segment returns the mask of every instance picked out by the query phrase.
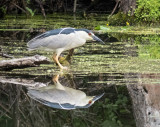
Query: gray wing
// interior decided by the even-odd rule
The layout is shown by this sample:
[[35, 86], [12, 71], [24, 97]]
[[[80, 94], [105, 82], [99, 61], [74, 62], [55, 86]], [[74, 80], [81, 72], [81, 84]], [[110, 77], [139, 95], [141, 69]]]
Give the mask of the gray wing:
[[37, 101], [43, 104], [53, 108], [59, 109], [63, 109], [68, 110], [75, 109], [75, 105], [72, 105], [68, 103], [63, 104], [50, 102], [42, 99], [37, 99]]
[[62, 104], [69, 103], [73, 105], [75, 104], [75, 99], [73, 99], [73, 97], [67, 92], [62, 90], [54, 89], [47, 90], [47, 89], [42, 91], [37, 89], [38, 90], [34, 89], [29, 89], [27, 94], [32, 98], [33, 98], [33, 99], [38, 101], [39, 100], [44, 100], [48, 102], [54, 103], [58, 103]]
[[[28, 91], [28, 95], [33, 99], [41, 103], [50, 107], [56, 108], [59, 109], [64, 109], [68, 110], [71, 109], [75, 109], [75, 104], [73, 104], [69, 103], [69, 99], [70, 100], [69, 98], [67, 102], [65, 98], [64, 100], [62, 99], [66, 97], [65, 93], [66, 94], [65, 91], [61, 91], [61, 89], [58, 93], [58, 91], [57, 91], [53, 89], [51, 90], [53, 90], [51, 95], [49, 92], [47, 95], [47, 93], [43, 91], [44, 92], [35, 90], [30, 90]], [[62, 95], [65, 97], [61, 98], [62, 97], [58, 95], [60, 94], [59, 92], [65, 92], [64, 93], [60, 93], [65, 95]]]
[[62, 48], [66, 45], [67, 45], [70, 40], [71, 42], [71, 36], [72, 36], [71, 34], [75, 32], [75, 29], [73, 28], [60, 28], [62, 29], [57, 29], [49, 31], [46, 32], [38, 36], [37, 36], [28, 42], [27, 46], [32, 50], [43, 47], [44, 48], [53, 49]]

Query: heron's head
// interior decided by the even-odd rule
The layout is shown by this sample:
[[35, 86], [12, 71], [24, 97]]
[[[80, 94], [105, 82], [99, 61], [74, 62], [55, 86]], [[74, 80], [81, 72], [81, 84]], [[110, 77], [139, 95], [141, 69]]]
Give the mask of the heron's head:
[[91, 30], [85, 29], [76, 29], [76, 30], [79, 34], [80, 37], [86, 39], [88, 41], [98, 41], [102, 44], [105, 44], [102, 40], [95, 35], [94, 34]]
[[93, 103], [94, 105], [94, 102], [100, 99], [104, 94], [105, 93], [95, 96], [86, 96], [86, 98], [84, 98], [81, 102], [81, 103], [78, 104], [80, 105], [76, 105], [76, 108], [87, 108], [91, 106]]

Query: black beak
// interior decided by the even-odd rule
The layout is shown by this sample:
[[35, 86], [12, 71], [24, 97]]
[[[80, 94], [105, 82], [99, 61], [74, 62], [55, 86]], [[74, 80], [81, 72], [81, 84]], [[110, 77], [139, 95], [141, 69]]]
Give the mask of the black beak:
[[92, 101], [94, 101], [94, 102], [100, 99], [104, 94], [103, 92], [102, 94], [95, 96]]
[[92, 36], [94, 40], [98, 41], [102, 44], [105, 44], [101, 39], [94, 35]]

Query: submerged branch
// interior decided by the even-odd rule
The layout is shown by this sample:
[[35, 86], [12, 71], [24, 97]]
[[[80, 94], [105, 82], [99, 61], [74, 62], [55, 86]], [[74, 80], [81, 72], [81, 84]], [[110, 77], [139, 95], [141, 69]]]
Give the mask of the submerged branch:
[[76, 13], [77, 1], [78, 0], [74, 0], [74, 3], [73, 12]]
[[2, 57], [9, 58], [13, 58], [13, 56], [11, 56], [2, 52], [2, 48], [0, 46], [0, 56]]
[[41, 9], [41, 11], [45, 19], [46, 19], [46, 17], [45, 10], [41, 1], [39, 0], [35, 0], [39, 5]]
[[112, 16], [116, 10], [120, 1], [121, 0], [117, 0], [116, 3], [115, 7], [114, 8], [108, 18]]
[[22, 8], [16, 4], [14, 3], [12, 3], [13, 5], [17, 7], [17, 8], [21, 10], [25, 13], [27, 14], [27, 12]]
[[48, 57], [47, 59], [45, 56], [35, 55], [35, 56], [23, 58], [14, 59], [6, 60], [1, 60], [0, 63], [0, 68], [3, 70], [10, 70], [18, 68], [34, 67], [41, 65], [39, 64], [44, 64], [49, 63]]
[[0, 56], [7, 58], [12, 58], [14, 57], [7, 54], [1, 53], [0, 52]]

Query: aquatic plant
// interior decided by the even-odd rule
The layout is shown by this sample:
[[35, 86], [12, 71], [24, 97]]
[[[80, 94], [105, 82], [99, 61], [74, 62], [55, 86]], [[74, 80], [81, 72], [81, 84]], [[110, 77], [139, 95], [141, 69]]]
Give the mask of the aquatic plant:
[[135, 10], [135, 15], [138, 20], [138, 21], [151, 22], [155, 22], [160, 20], [160, 10], [159, 12], [160, 6], [160, 1], [158, 0], [137, 0], [137, 8]]
[[34, 11], [28, 7], [26, 7], [26, 10], [29, 12], [30, 16], [34, 16], [36, 11], [35, 9]]

